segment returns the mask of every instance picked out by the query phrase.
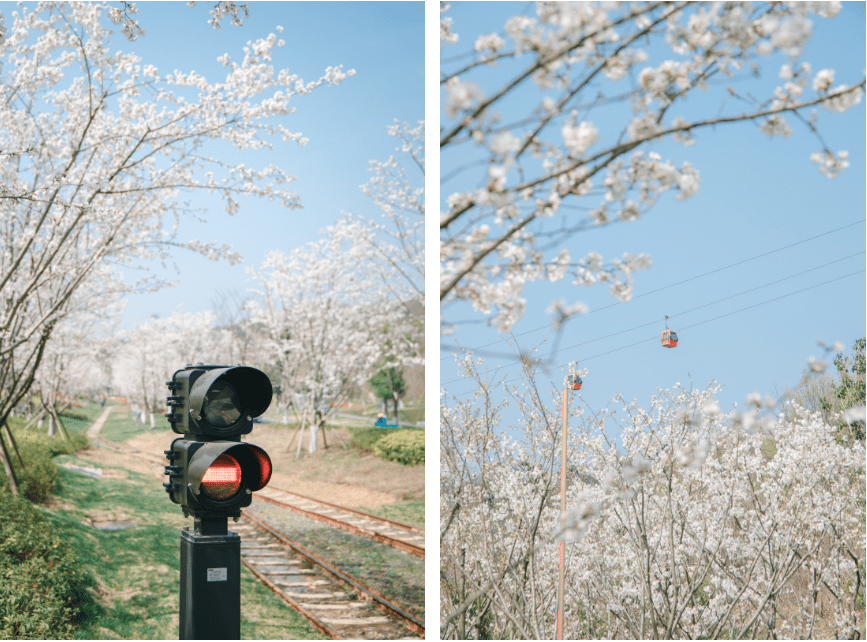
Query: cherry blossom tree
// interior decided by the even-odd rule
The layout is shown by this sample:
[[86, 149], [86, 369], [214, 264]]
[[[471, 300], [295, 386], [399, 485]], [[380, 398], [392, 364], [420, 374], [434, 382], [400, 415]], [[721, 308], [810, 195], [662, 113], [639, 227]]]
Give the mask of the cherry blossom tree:
[[97, 288], [84, 287], [79, 293], [79, 298], [88, 300], [90, 305], [79, 312], [66, 316], [54, 330], [45, 350], [35, 376], [30, 392], [38, 397], [44, 412], [48, 417], [48, 435], [54, 435], [59, 428], [63, 437], [67, 438], [59, 416], [78, 396], [104, 394], [111, 386], [110, 357], [113, 352], [120, 316], [123, 310], [123, 302], [111, 297], [110, 291]]
[[396, 121], [388, 130], [388, 135], [400, 139], [401, 145], [395, 150], [400, 153], [397, 157], [393, 155], [386, 161], [371, 160], [369, 170], [373, 175], [361, 189], [383, 213], [379, 221], [352, 214], [344, 215], [350, 220], [361, 224], [363, 231], [358, 239], [375, 258], [372, 265], [394, 298], [406, 302], [415, 300], [424, 305], [424, 176], [425, 167], [424, 146], [424, 121], [419, 121], [415, 128]]
[[318, 430], [338, 407], [348, 401], [353, 390], [369, 379], [383, 361], [390, 360], [398, 364], [420, 362], [417, 342], [423, 327], [383, 281], [379, 254], [365, 239], [367, 225], [347, 217], [326, 229], [321, 240], [298, 249], [287, 255], [277, 251], [268, 254], [260, 271], [248, 269], [259, 289], [260, 300], [253, 302], [252, 320], [266, 328], [272, 353], [279, 363], [281, 390], [292, 399], [294, 409], [301, 414], [301, 430], [310, 421], [310, 452], [315, 452]]
[[[559, 391], [552, 391], [550, 402], [536, 386], [532, 370], [525, 368], [522, 387], [511, 386], [499, 405], [492, 399], [496, 384], [467, 356], [461, 364], [478, 388], [473, 399], [452, 403], [443, 396], [441, 407], [441, 638], [549, 639], [555, 635], [557, 605], [558, 541], [566, 540], [566, 588], [563, 639], [778, 638], [853, 639], [864, 627], [864, 443], [842, 444], [821, 414], [792, 405], [775, 417], [771, 400], [752, 393], [743, 409], [723, 414], [713, 396], [720, 388], [712, 383], [704, 392], [676, 385], [653, 398], [649, 410], [620, 398], [598, 413], [574, 403], [569, 414], [567, 512], [559, 513]], [[521, 424], [506, 431], [499, 414], [504, 403], [517, 403]]]
[[[136, 2], [128, 2], [124, 0], [117, 6], [109, 8], [108, 15], [113, 23], [122, 27], [122, 31], [128, 40], [134, 41], [140, 36], [145, 35], [145, 31], [133, 17], [137, 14], [138, 8]], [[244, 18], [249, 17], [249, 3], [238, 5], [234, 2], [221, 0], [212, 4], [210, 13], [211, 19], [207, 21], [215, 30], [220, 28], [223, 17], [231, 17], [231, 26], [242, 26]], [[190, 0], [186, 5], [193, 8], [198, 4], [195, 0]]]
[[55, 327], [63, 318], [87, 305], [78, 295], [86, 285], [97, 283], [124, 294], [162, 285], [152, 279], [125, 286], [115, 269], [168, 258], [174, 248], [185, 248], [215, 260], [239, 260], [226, 244], [178, 239], [179, 220], [195, 215], [184, 196], [199, 189], [220, 195], [229, 214], [238, 213], [242, 195], [276, 199], [287, 209], [300, 206], [298, 195], [286, 186], [295, 178], [276, 165], [257, 169], [210, 154], [215, 141], [229, 143], [239, 150], [272, 148], [277, 141], [305, 144], [308, 140], [284, 124], [300, 98], [325, 85], [337, 85], [354, 72], [329, 66], [321, 77], [310, 82], [272, 65], [272, 51], [283, 44], [276, 33], [249, 41], [237, 63], [227, 54], [218, 58], [226, 69], [225, 79], [212, 83], [195, 72], [160, 74], [157, 68], [112, 45], [110, 23], [118, 20], [118, 9], [104, 3], [39, 3], [33, 8], [21, 6], [4, 20], [0, 41], [0, 295], [0, 424], [27, 392]]
[[311, 421], [310, 452], [315, 451], [317, 431], [337, 407], [348, 400], [352, 392], [381, 368], [423, 363], [424, 251], [424, 120], [413, 127], [397, 121], [387, 132], [402, 143], [387, 161], [370, 160], [372, 179], [360, 187], [382, 213], [379, 221], [351, 213], [344, 213], [338, 223], [325, 229], [321, 240], [287, 254], [270, 252], [260, 271], [250, 270], [262, 299], [253, 303], [252, 322], [264, 326], [279, 374], [282, 401], [300, 413], [301, 428]]
[[210, 364], [226, 364], [220, 332], [214, 328], [215, 317], [214, 312], [188, 313], [181, 309], [165, 319], [155, 318], [119, 335], [115, 359], [112, 365], [112, 384], [114, 389], [129, 399], [130, 403], [140, 414], [141, 423], [145, 423], [145, 418], [148, 414], [151, 428], [156, 426], [154, 413], [164, 413], [166, 409], [167, 383], [172, 377], [173, 373], [189, 364], [203, 363]]
[[[492, 318], [499, 332], [507, 332], [524, 313], [523, 287], [532, 281], [572, 279], [575, 285], [609, 284], [611, 294], [624, 303], [632, 296], [633, 273], [650, 267], [650, 256], [629, 254], [607, 262], [595, 251], [577, 259], [562, 244], [584, 230], [640, 218], [667, 192], [684, 201], [697, 193], [700, 183], [699, 169], [686, 160], [678, 166], [655, 150], [666, 139], [692, 146], [706, 128], [753, 124], [759, 133], [772, 137], [789, 137], [797, 125], [816, 138], [816, 152], [809, 158], [829, 179], [838, 176], [848, 165], [846, 150], [834, 151], [819, 133], [820, 113], [842, 113], [861, 101], [865, 78], [837, 79], [834, 69], [814, 69], [799, 57], [811, 33], [813, 18], [832, 19], [840, 9], [840, 2], [740, 3], [643, 2], [639, 3], [537, 2], [535, 16], [520, 14], [507, 20], [501, 33], [482, 34], [467, 43], [467, 53], [452, 54], [463, 33], [441, 4], [441, 29], [443, 113], [440, 144], [445, 166], [455, 168], [442, 176], [445, 204], [441, 217], [441, 304], [464, 300]], [[744, 73], [761, 74], [762, 59], [781, 53], [789, 60], [773, 72], [779, 83], [743, 84]], [[584, 309], [561, 300], [550, 308], [560, 323]], [[505, 67], [511, 76], [495, 85], [491, 78]], [[444, 187], [457, 178], [463, 186], [455, 190]]]

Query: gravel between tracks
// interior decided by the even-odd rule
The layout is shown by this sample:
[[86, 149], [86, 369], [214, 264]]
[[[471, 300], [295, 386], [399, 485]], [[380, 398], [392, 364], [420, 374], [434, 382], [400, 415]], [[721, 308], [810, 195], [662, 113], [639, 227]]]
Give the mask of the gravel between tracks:
[[277, 528], [312, 552], [366, 584], [418, 617], [424, 618], [424, 560], [375, 541], [353, 535], [299, 515], [262, 502], [254, 501], [248, 511]]

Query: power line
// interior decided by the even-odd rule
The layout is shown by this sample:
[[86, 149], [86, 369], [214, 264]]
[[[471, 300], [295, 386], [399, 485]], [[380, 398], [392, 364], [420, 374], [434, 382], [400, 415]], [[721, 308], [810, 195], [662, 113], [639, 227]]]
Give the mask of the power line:
[[[668, 318], [676, 318], [727, 300], [777, 284], [782, 282], [863, 254], [866, 252], [862, 251], [803, 271], [723, 298], [668, 316]], [[646, 323], [569, 346], [557, 349], [535, 358], [543, 362], [556, 354], [565, 350], [569, 350], [598, 341], [662, 322], [664, 319], [655, 319]], [[516, 361], [500, 368], [506, 368], [516, 365], [522, 361]], [[445, 383], [444, 385], [460, 381], [460, 378]]]
[[[749, 262], [796, 246], [865, 222], [863, 218], [858, 221], [843, 226], [785, 246], [748, 258], [726, 266], [718, 268], [702, 274], [632, 297], [633, 300], [646, 296], [695, 280], [744, 264]], [[591, 311], [580, 316], [584, 316], [623, 304], [619, 301]], [[548, 328], [550, 324], [546, 324], [517, 335], [511, 335], [515, 338]], [[505, 341], [505, 339], [499, 339], [493, 342], [471, 349], [473, 351], [482, 349]], [[441, 345], [441, 350], [453, 347]], [[448, 359], [450, 355], [441, 357], [441, 361]]]
[[[852, 273], [815, 285], [783, 295], [721, 315], [681, 328], [678, 332], [692, 328], [748, 310], [776, 301], [844, 279], [857, 274], [863, 273], [867, 270], [863, 269]], [[591, 356], [576, 361], [583, 362], [629, 348], [640, 344], [658, 340], [657, 335], [634, 343]], [[472, 393], [475, 391], [471, 391], [454, 395], [454, 397], [462, 397]], [[507, 383], [513, 381], [519, 377], [513, 377], [504, 380], [500, 383]], [[447, 383], [453, 383], [461, 379]]]

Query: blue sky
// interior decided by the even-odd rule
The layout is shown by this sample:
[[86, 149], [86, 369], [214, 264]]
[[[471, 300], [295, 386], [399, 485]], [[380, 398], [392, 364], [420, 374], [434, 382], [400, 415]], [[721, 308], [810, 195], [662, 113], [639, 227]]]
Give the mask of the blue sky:
[[297, 102], [297, 112], [285, 119], [287, 127], [311, 139], [305, 147], [280, 142], [273, 153], [243, 155], [238, 161], [259, 166], [276, 163], [298, 177], [293, 185], [305, 208], [290, 211], [265, 201], [246, 199], [239, 214], [230, 218], [214, 200], [206, 224], [181, 226], [181, 237], [230, 243], [244, 258], [243, 266], [210, 262], [196, 256], [178, 254], [179, 277], [172, 269], [164, 274], [180, 283], [174, 288], [130, 299], [124, 319], [127, 325], [144, 321], [152, 314], [167, 316], [181, 304], [190, 312], [207, 310], [219, 290], [245, 291], [250, 287], [244, 267], [258, 266], [269, 250], [289, 251], [317, 239], [322, 228], [337, 221], [342, 210], [375, 218], [380, 214], [358, 187], [368, 180], [368, 160], [389, 158], [397, 144], [385, 131], [395, 118], [413, 124], [424, 117], [423, 5], [419, 3], [362, 3], [272, 2], [250, 4], [250, 14], [242, 27], [232, 27], [225, 18], [219, 31], [207, 24], [207, 2], [190, 9], [185, 3], [139, 3], [138, 20], [148, 34], [128, 46], [163, 71], [194, 70], [210, 78], [226, 72], [215, 60], [226, 51], [237, 60], [246, 41], [266, 36], [281, 24], [286, 45], [275, 50], [273, 65], [278, 69], [287, 67], [308, 81], [317, 79], [328, 66], [343, 65], [345, 70], [355, 69], [357, 74], [337, 87], [322, 87]]
[[[865, 277], [863, 272], [741, 313], [732, 312], [865, 269], [865, 189], [865, 114], [863, 102], [843, 115], [820, 110], [819, 129], [831, 150], [848, 149], [851, 166], [838, 179], [826, 179], [808, 157], [822, 146], [801, 126], [792, 120], [793, 137], [769, 139], [749, 124], [696, 131], [697, 145], [687, 148], [668, 142], [652, 148], [679, 166], [686, 159], [702, 174], [699, 194], [681, 203], [666, 195], [641, 220], [578, 234], [568, 244], [574, 259], [596, 250], [608, 261], [627, 252], [652, 254], [653, 268], [635, 275], [635, 300], [618, 306], [605, 287], [577, 288], [569, 280], [525, 286], [528, 314], [512, 329], [522, 349], [539, 344], [538, 355], [552, 351], [554, 338], [545, 309], [554, 298], [586, 302], [592, 314], [567, 323], [554, 364], [576, 361], [590, 370], [578, 401], [598, 411], [618, 392], [646, 407], [657, 388], [669, 388], [677, 382], [703, 389], [713, 378], [725, 386], [718, 397], [724, 410], [754, 391], [771, 395], [797, 383], [809, 356], [823, 356], [815, 341], [842, 341], [850, 353], [854, 340], [865, 336]], [[813, 36], [800, 60], [810, 61], [814, 73], [823, 68], [836, 69], [835, 83], [856, 84], [865, 76], [865, 3], [847, 3], [833, 21], [815, 17]], [[525, 3], [454, 3], [449, 13], [460, 43], [444, 48], [444, 59], [469, 50], [478, 35], [501, 31], [506, 18], [523, 10]], [[494, 328], [479, 324], [465, 324], [442, 344], [478, 347], [501, 339]], [[441, 386], [463, 400], [473, 385], [459, 380], [451, 348], [440, 351]], [[785, 250], [646, 296], [640, 295], [851, 224], [857, 224]], [[514, 74], [515, 67], [503, 64], [470, 78], [490, 93]], [[685, 315], [680, 313], [851, 255], [848, 259]], [[781, 83], [777, 75], [785, 57], [762, 59], [762, 79], [752, 82], [772, 88]], [[483, 367], [514, 379], [519, 371], [513, 360], [486, 356]], [[444, 320], [479, 319], [483, 316], [462, 303], [443, 309]], [[670, 328], [679, 330], [680, 346], [670, 351], [660, 346], [659, 338], [667, 314]], [[542, 390], [562, 387], [563, 371], [556, 364], [549, 374], [538, 372]], [[441, 208], [451, 192], [476, 185], [477, 173], [462, 183], [460, 178], [441, 187]], [[442, 154], [441, 175], [469, 158]], [[504, 109], [519, 111], [530, 100], [539, 101], [539, 93], [520, 96]], [[604, 120], [618, 115], [597, 110], [589, 115], [604, 136]], [[601, 340], [596, 339], [656, 320], [656, 324]], [[485, 348], [489, 351], [511, 351], [503, 342]], [[702, 99], [691, 101], [691, 109], [702, 109]], [[505, 414], [506, 423], [516, 423], [515, 415]], [[635, 347], [617, 349], [646, 339]]]
[[[274, 163], [298, 178], [291, 187], [298, 193], [305, 208], [291, 211], [255, 198], [241, 199], [241, 212], [230, 218], [216, 198], [205, 194], [191, 195], [191, 206], [208, 208], [206, 223], [183, 222], [178, 233], [181, 241], [195, 239], [229, 244], [244, 257], [244, 264], [232, 266], [178, 251], [174, 256], [177, 267], [150, 266], [156, 274], [178, 283], [175, 287], [129, 298], [122, 323], [129, 328], [155, 315], [166, 318], [182, 304], [188, 313], [208, 310], [219, 291], [245, 292], [250, 286], [244, 267], [259, 266], [268, 250], [288, 251], [317, 239], [320, 229], [337, 221], [342, 210], [377, 218], [380, 213], [358, 187], [368, 181], [368, 160], [387, 160], [399, 142], [386, 134], [395, 118], [413, 125], [424, 117], [424, 8], [422, 2], [282, 2], [250, 3], [250, 13], [241, 27], [232, 27], [227, 17], [217, 31], [207, 24], [210, 3], [203, 2], [190, 9], [185, 2], [139, 2], [136, 18], [147, 35], [129, 43], [115, 26], [113, 43], [117, 48], [137, 53], [145, 64], [154, 64], [162, 74], [194, 71], [213, 81], [224, 79], [226, 71], [215, 59], [225, 53], [240, 61], [246, 41], [265, 37], [281, 24], [285, 46], [274, 49], [274, 69], [288, 68], [309, 82], [320, 77], [328, 66], [344, 65], [344, 70], [355, 69], [357, 74], [335, 87], [324, 86], [294, 102], [298, 111], [281, 121], [293, 132], [300, 132], [311, 141], [304, 147], [278, 141], [273, 152], [240, 153], [226, 145], [218, 149], [222, 156], [259, 168]], [[18, 3], [0, 2], [8, 27]], [[129, 281], [139, 275], [128, 271]]]

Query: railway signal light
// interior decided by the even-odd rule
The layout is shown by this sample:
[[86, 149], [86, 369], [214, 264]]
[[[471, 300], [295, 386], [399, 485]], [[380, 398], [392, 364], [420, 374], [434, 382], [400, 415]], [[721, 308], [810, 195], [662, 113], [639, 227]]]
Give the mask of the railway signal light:
[[270, 457], [261, 447], [239, 441], [242, 435], [250, 433], [254, 419], [264, 413], [272, 399], [272, 385], [264, 372], [248, 367], [207, 366], [200, 364], [177, 371], [167, 385], [172, 394], [166, 398], [171, 411], [166, 415], [174, 431], [183, 436], [175, 440], [165, 454], [169, 462], [165, 472], [170, 480], [164, 485], [172, 501], [182, 506], [185, 515], [195, 517], [239, 517], [241, 508], [249, 506], [252, 500], [251, 493], [267, 486], [272, 470]]
[[273, 390], [268, 376], [255, 368], [207, 365], [199, 364], [176, 371], [167, 385], [170, 391], [167, 401], [170, 411], [166, 415], [173, 431], [181, 435], [165, 453], [169, 463], [164, 471], [170, 478], [164, 485], [172, 501], [181, 505], [185, 516], [194, 517], [194, 528], [181, 530], [179, 639], [240, 639], [240, 537], [227, 529], [228, 517], [239, 518], [242, 508], [250, 505], [253, 492], [265, 487], [270, 480], [272, 468], [270, 457], [261, 447], [241, 442], [241, 436], [251, 432], [254, 419], [264, 413], [272, 400]]

